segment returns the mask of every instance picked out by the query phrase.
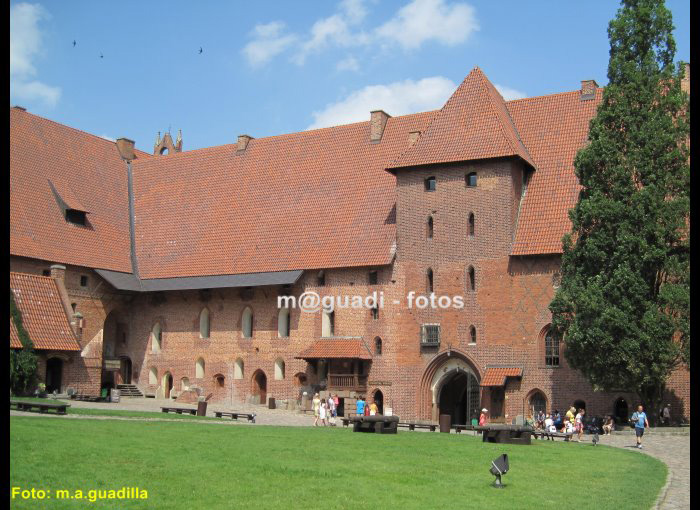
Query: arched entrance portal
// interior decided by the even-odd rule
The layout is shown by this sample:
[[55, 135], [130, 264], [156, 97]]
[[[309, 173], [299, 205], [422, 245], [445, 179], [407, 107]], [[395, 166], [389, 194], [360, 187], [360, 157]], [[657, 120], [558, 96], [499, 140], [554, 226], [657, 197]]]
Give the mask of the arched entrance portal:
[[377, 405], [378, 409], [378, 414], [382, 414], [383, 416], [383, 407], [384, 399], [383, 394], [381, 390], [376, 390], [373, 395], [373, 400], [376, 405]]
[[45, 381], [47, 393], [51, 393], [55, 390], [60, 393], [61, 391], [63, 364], [63, 359], [53, 357], [47, 360]]
[[171, 391], [173, 387], [173, 378], [170, 372], [166, 372], [163, 377], [162, 381], [163, 393], [163, 398], [170, 399]]
[[[468, 354], [455, 349], [451, 349], [438, 354], [427, 366], [420, 381], [419, 398], [417, 413], [418, 419], [429, 419], [436, 422], [443, 411], [451, 415], [457, 412], [457, 401], [462, 402], [463, 411], [460, 408], [460, 415], [464, 412], [465, 417], [480, 410], [481, 394], [479, 383], [482, 375], [477, 365]], [[469, 374], [471, 377], [455, 379], [459, 373]], [[459, 386], [465, 386], [465, 379], [467, 384], [466, 392], [458, 392]], [[445, 394], [441, 395], [443, 389], [446, 385]], [[452, 394], [452, 403], [448, 396]], [[443, 396], [442, 409], [440, 402]], [[466, 398], [466, 402], [462, 399]]]
[[452, 415], [452, 424], [470, 424], [473, 417], [478, 417], [480, 398], [479, 386], [475, 376], [470, 372], [459, 370], [455, 370], [446, 376], [443, 381], [439, 393], [438, 405], [439, 407], [439, 414], [447, 414]]
[[621, 397], [616, 400], [614, 408], [615, 417], [618, 424], [626, 424], [630, 415], [629, 412], [628, 402], [623, 398]]
[[267, 384], [267, 378], [265, 374], [262, 370], [257, 370], [252, 377], [252, 395], [259, 397], [258, 403], [265, 404], [267, 400], [266, 392]]

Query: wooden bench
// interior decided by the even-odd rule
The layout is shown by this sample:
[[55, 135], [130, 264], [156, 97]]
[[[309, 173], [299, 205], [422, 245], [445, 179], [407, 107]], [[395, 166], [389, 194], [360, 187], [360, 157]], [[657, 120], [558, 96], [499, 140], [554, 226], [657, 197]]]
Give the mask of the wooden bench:
[[217, 418], [231, 417], [232, 420], [236, 419], [236, 420], [240, 417], [245, 417], [250, 422], [255, 423], [256, 413], [227, 412], [217, 411], [214, 413]]
[[532, 427], [516, 425], [494, 424], [488, 424], [486, 425], [473, 427], [473, 430], [481, 431], [483, 442], [510, 444], [531, 444], [531, 437], [534, 431]]
[[194, 408], [190, 408], [170, 407], [161, 407], [161, 409], [163, 413], [167, 413], [174, 412], [178, 414], [185, 414], [196, 415], [198, 409]]
[[101, 396], [97, 396], [80, 394], [74, 394], [69, 397], [73, 400], [80, 401], [99, 402], [105, 400], [105, 398]]
[[409, 431], [413, 431], [417, 428], [429, 429], [432, 433], [437, 430], [438, 424], [425, 423], [415, 422], [403, 422], [398, 424], [399, 427], [408, 427]]
[[63, 415], [67, 414], [66, 408], [71, 406], [65, 403], [41, 402], [30, 402], [26, 401], [10, 400], [10, 409], [14, 407], [19, 411], [25, 411], [30, 412], [35, 409], [42, 413], [47, 413], [51, 410], [54, 410], [58, 414]]
[[451, 426], [454, 428], [456, 432], [457, 433], [461, 433], [461, 431], [473, 431], [475, 430], [473, 425], [468, 425], [456, 424]]
[[541, 439], [545, 440], [548, 439], [553, 441], [556, 438], [561, 438], [565, 440], [565, 441], [569, 441], [572, 436], [571, 434], [562, 433], [558, 432], [554, 433], [543, 431], [536, 431], [532, 433], [532, 434], [535, 439]]

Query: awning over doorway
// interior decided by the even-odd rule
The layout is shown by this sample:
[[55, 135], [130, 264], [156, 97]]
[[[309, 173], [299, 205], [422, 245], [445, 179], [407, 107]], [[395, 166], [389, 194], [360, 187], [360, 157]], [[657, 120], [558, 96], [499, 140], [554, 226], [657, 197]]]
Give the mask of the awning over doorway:
[[308, 360], [317, 359], [359, 359], [368, 360], [372, 359], [371, 353], [361, 338], [346, 339], [346, 338], [326, 338], [317, 340], [307, 349], [298, 354], [295, 358]]
[[523, 370], [522, 367], [514, 367], [487, 367], [485, 373], [484, 377], [481, 383], [481, 387], [492, 387], [505, 386], [506, 380], [509, 377], [522, 377]]

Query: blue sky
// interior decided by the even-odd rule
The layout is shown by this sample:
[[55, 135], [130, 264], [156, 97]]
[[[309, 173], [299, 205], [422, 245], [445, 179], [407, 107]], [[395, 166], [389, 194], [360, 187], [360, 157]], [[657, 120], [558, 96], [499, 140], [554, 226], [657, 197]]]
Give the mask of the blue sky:
[[[11, 2], [10, 103], [24, 106], [31, 112], [100, 136], [132, 138], [138, 147], [151, 153], [157, 132], [182, 130], [184, 150], [235, 142], [239, 133], [260, 137], [367, 119], [371, 109], [383, 109], [392, 116], [439, 108], [473, 67], [479, 65], [507, 99], [542, 95], [577, 89], [582, 79], [593, 79], [605, 85], [608, 53], [607, 25], [619, 6], [616, 1], [598, 0], [587, 2], [538, 1], [380, 0], [231, 2], [218, 1], [120, 2], [56, 1]], [[667, 0], [676, 28], [677, 60], [690, 61], [689, 1]]]

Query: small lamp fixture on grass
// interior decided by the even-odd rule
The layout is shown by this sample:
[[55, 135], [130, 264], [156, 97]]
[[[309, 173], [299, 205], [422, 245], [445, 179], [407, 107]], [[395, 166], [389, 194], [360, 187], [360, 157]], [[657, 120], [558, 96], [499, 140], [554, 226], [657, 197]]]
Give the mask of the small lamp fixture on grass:
[[498, 488], [503, 488], [505, 487], [501, 480], [501, 476], [507, 473], [509, 468], [508, 458], [507, 454], [503, 454], [491, 462], [492, 466], [489, 472], [494, 475], [496, 478], [492, 484], [493, 487]]

